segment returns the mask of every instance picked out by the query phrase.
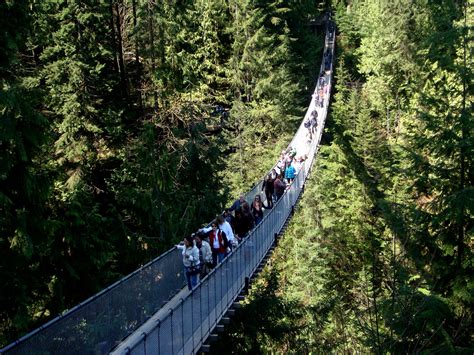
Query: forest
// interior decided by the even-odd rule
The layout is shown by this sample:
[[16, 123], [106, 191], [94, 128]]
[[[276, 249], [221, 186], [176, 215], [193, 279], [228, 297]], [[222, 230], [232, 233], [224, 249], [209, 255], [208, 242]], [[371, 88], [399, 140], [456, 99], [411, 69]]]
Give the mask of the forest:
[[332, 10], [338, 31], [334, 96], [322, 148], [299, 206], [268, 267], [253, 286], [249, 299], [212, 350], [216, 353], [329, 353], [353, 352], [394, 353], [472, 353], [474, 348], [473, 309], [473, 245], [472, 42], [473, 10], [468, 1], [454, 0], [194, 0], [84, 0], [66, 1], [8, 0], [0, 2], [0, 276], [0, 347], [6, 345], [151, 260], [213, 217], [234, 199], [261, 178], [293, 134], [311, 97], [320, 63], [324, 31], [315, 24], [326, 10]]
[[338, 33], [337, 42], [338, 47], [335, 90], [323, 146], [301, 202], [271, 261], [255, 284], [243, 310], [239, 312], [213, 349], [216, 354], [230, 348], [232, 353], [376, 353], [470, 354], [474, 351], [473, 304], [474, 289], [473, 270], [473, 196], [472, 43], [473, 7], [462, 1], [398, 1], [355, 0], [333, 2]]
[[324, 5], [313, 1], [251, 1], [247, 0], [179, 1], [152, 0], [68, 1], [9, 0], [0, 2], [0, 211], [0, 346], [5, 345], [87, 298], [155, 257], [212, 218], [240, 192], [253, 185], [270, 167], [278, 150], [287, 144], [298, 124], [315, 81], [323, 36], [308, 25], [324, 11]]

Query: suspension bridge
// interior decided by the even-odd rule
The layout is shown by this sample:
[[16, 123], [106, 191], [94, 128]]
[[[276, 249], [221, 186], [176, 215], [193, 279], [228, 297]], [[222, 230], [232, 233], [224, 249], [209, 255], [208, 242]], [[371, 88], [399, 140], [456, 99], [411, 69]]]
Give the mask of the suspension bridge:
[[[335, 43], [335, 25], [328, 20], [323, 55], [319, 78], [323, 75], [327, 89], [321, 106], [319, 94], [322, 88], [319, 80], [304, 118], [301, 123], [289, 146], [295, 149], [301, 157], [306, 154], [307, 158], [292, 184], [270, 210], [266, 210], [263, 219], [231, 253], [190, 291], [185, 286], [181, 254], [177, 248], [173, 248], [104, 290], [11, 344], [0, 350], [0, 354], [112, 354], [117, 355], [134, 354], [191, 354], [209, 351], [209, 343], [230, 319], [248, 289], [251, 279], [259, 273], [275, 246], [278, 237], [291, 217], [317, 155], [328, 110], [331, 93]], [[304, 123], [316, 109], [318, 116], [317, 132], [309, 139]], [[250, 200], [263, 189], [260, 181], [245, 195], [246, 201]]]

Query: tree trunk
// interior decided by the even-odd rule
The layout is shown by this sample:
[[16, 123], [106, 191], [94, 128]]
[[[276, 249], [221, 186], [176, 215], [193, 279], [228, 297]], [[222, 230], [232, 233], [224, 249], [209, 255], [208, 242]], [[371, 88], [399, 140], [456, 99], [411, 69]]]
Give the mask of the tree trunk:
[[[150, 47], [151, 69], [152, 69], [151, 78], [155, 74], [156, 70], [155, 46], [154, 43], [154, 35], [153, 12], [153, 1], [149, 0], [148, 5], [148, 23], [149, 31]], [[153, 91], [153, 95], [154, 105], [155, 112], [158, 111], [158, 101], [156, 89], [153, 83], [151, 83], [151, 87]]]
[[[463, 93], [462, 102], [461, 125], [461, 140], [463, 143], [460, 148], [460, 183], [459, 190], [463, 191], [465, 187], [466, 169], [466, 154], [464, 142], [468, 141], [468, 136], [469, 132], [467, 127], [468, 121], [467, 122], [466, 105], [467, 87], [466, 83], [467, 77], [467, 60], [466, 55], [468, 29], [467, 24], [467, 1], [464, 4], [464, 13], [463, 56]], [[464, 204], [461, 205], [460, 217], [458, 229], [457, 246], [457, 265], [458, 271], [462, 266], [462, 262], [464, 250], [465, 224], [465, 211]]]
[[119, 3], [115, 1], [115, 21], [117, 37], [116, 45], [117, 49], [116, 48], [118, 66], [120, 75], [121, 90], [123, 97], [128, 97], [128, 84], [125, 66], [124, 64], [123, 51], [122, 27], [121, 22], [122, 24], [122, 19], [120, 14], [120, 10]]
[[137, 83], [138, 101], [140, 109], [142, 116], [144, 112], [143, 106], [142, 95], [142, 70], [140, 62], [139, 51], [139, 37], [137, 31], [137, 17], [136, 4], [136, 0], [133, 0], [132, 3], [133, 21], [135, 41], [135, 62], [137, 73]]
[[109, 2], [110, 20], [110, 25], [112, 41], [112, 48], [115, 59], [114, 62], [114, 68], [116, 72], [119, 72], [119, 70], [117, 58], [116, 37], [115, 29], [113, 3], [114, 0], [110, 0]]

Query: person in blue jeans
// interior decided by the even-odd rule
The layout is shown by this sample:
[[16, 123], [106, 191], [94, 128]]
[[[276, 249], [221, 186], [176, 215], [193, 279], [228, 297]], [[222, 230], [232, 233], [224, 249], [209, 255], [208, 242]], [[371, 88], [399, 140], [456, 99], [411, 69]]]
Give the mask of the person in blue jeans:
[[183, 264], [187, 282], [188, 289], [191, 290], [197, 285], [198, 281], [198, 275], [200, 272], [200, 266], [199, 250], [196, 246], [194, 240], [192, 236], [187, 236], [183, 241], [183, 245], [177, 245], [178, 249], [182, 250]]
[[209, 233], [209, 243], [211, 247], [214, 266], [221, 262], [225, 258], [229, 244], [226, 234], [218, 228], [218, 221], [213, 221], [211, 225], [212, 229]]

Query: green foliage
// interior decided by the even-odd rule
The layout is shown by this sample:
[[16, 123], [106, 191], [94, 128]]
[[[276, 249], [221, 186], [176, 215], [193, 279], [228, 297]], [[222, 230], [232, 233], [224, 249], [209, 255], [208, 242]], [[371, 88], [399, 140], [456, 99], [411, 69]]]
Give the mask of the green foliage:
[[26, 330], [33, 315], [29, 306], [36, 301], [35, 296], [31, 294], [25, 284], [37, 289], [48, 281], [42, 276], [38, 277], [38, 259], [37, 251], [42, 241], [44, 210], [45, 201], [49, 190], [47, 171], [41, 163], [42, 146], [48, 139], [48, 123], [44, 116], [33, 109], [38, 103], [37, 91], [24, 85], [17, 76], [21, 71], [19, 52], [25, 48], [24, 43], [31, 21], [24, 4], [12, 3], [1, 3], [0, 8], [0, 25], [2, 32], [0, 40], [0, 102], [0, 250], [2, 257], [2, 266], [0, 272], [3, 286], [0, 295], [0, 343], [13, 336], [17, 329]]
[[[307, 102], [308, 86], [313, 86], [311, 79], [306, 75], [308, 71], [314, 70], [315, 53], [320, 45], [319, 39], [305, 26], [301, 24], [301, 18], [307, 18], [318, 14], [308, 1], [288, 4], [278, 1], [262, 4], [245, 1], [236, 1], [230, 7], [233, 24], [234, 41], [232, 45], [233, 55], [230, 60], [231, 80], [230, 85], [234, 93], [230, 122], [237, 131], [229, 138], [236, 152], [228, 157], [228, 165], [234, 168], [227, 172], [225, 178], [234, 194], [245, 190], [258, 180], [270, 167], [281, 149], [286, 147], [291, 136], [290, 132], [294, 132], [302, 112], [300, 104]], [[297, 41], [306, 41], [304, 47]]]
[[297, 352], [303, 348], [300, 336], [301, 330], [305, 328], [302, 322], [304, 311], [297, 303], [274, 294], [278, 287], [278, 274], [280, 270], [269, 268], [265, 274], [251, 290], [248, 301], [234, 317], [226, 332], [212, 348], [212, 353], [251, 354], [261, 354], [273, 352], [276, 344], [280, 345], [280, 351]]
[[[318, 161], [299, 206], [273, 258], [271, 270], [276, 270], [276, 281], [266, 274], [257, 283], [271, 282], [274, 298], [253, 294], [250, 298], [250, 312], [238, 315], [237, 322], [252, 324], [256, 313], [251, 304], [259, 305], [264, 318], [258, 320], [263, 326], [244, 335], [230, 332], [226, 344], [236, 342], [242, 352], [348, 353], [471, 353], [474, 346], [472, 336], [473, 274], [472, 235], [473, 198], [472, 193], [472, 67], [469, 61], [472, 12], [465, 1], [432, 2], [420, 0], [412, 2], [368, 1], [339, 1], [335, 3], [339, 45], [335, 92], [326, 129], [331, 141], [320, 149]], [[284, 333], [274, 340], [265, 336], [280, 329], [271, 309], [274, 300], [294, 308], [287, 315], [278, 315], [288, 321], [289, 334], [298, 341], [289, 346]], [[270, 330], [266, 324], [276, 324]], [[291, 317], [297, 312], [299, 319]]]
[[[308, 19], [315, 13], [310, 1], [285, 4], [280, 1], [266, 3], [242, 1], [202, 1], [173, 3], [166, 1], [111, 0], [106, 2], [27, 1], [17, 2], [8, 1], [0, 4], [0, 112], [2, 119], [0, 130], [0, 191], [2, 264], [0, 270], [5, 285], [1, 298], [2, 344], [9, 342], [87, 297], [165, 250], [220, 211], [229, 199], [229, 191], [252, 185], [262, 176], [278, 150], [285, 146], [301, 112], [299, 105], [305, 101], [303, 86], [312, 82], [301, 72], [314, 70], [314, 48], [318, 40], [301, 19]], [[224, 106], [231, 117], [214, 113], [216, 105]]]
[[[6, 343], [95, 292], [160, 253], [202, 223], [212, 218], [233, 195], [253, 185], [274, 161], [277, 152], [286, 146], [304, 110], [318, 69], [322, 40], [307, 25], [327, 2], [301, 1], [155, 1], [111, 0], [107, 2], [9, 1], [0, 3], [0, 236], [2, 292], [0, 298], [1, 344]], [[237, 352], [350, 352], [459, 352], [472, 350], [472, 207], [472, 67], [469, 62], [472, 13], [465, 1], [356, 1], [335, 1], [339, 45], [336, 93], [328, 128], [332, 141], [322, 149], [314, 180], [310, 182], [300, 208], [275, 258], [274, 268], [264, 277], [232, 332]], [[216, 105], [223, 105], [231, 115], [214, 114]]]

